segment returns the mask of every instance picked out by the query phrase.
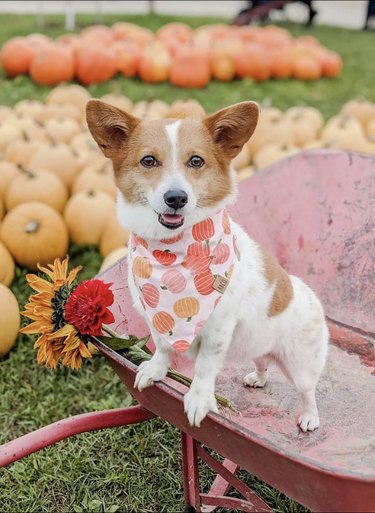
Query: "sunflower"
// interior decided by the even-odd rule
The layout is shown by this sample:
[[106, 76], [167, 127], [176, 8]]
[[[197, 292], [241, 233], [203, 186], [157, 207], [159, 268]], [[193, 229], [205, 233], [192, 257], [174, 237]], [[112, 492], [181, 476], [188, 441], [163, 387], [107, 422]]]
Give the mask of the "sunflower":
[[38, 349], [37, 360], [38, 364], [45, 364], [47, 368], [55, 369], [60, 359], [63, 365], [76, 369], [80, 368], [83, 358], [88, 358], [92, 356], [85, 343], [84, 339], [73, 324], [67, 323], [65, 317], [65, 305], [75, 288], [74, 280], [82, 267], [77, 267], [68, 272], [68, 257], [61, 261], [57, 258], [53, 264], [49, 264], [47, 268], [38, 265], [39, 270], [45, 274], [46, 278], [31, 274], [26, 276], [28, 284], [36, 293], [30, 296], [22, 315], [34, 321], [19, 331], [25, 334], [40, 334], [33, 348]]

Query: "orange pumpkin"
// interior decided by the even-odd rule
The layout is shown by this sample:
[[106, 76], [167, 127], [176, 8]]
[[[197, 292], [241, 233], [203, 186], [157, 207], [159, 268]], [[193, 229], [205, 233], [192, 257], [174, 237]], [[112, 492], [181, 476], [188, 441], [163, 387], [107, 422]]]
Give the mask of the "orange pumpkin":
[[140, 48], [134, 44], [123, 42], [118, 42], [113, 45], [113, 49], [115, 53], [117, 71], [121, 73], [124, 76], [128, 77], [132, 77], [137, 74], [139, 65], [142, 55]]
[[89, 26], [82, 30], [80, 35], [83, 45], [88, 46], [93, 44], [97, 45], [106, 46], [111, 46], [114, 40], [113, 30], [109, 27], [105, 25], [98, 25]]
[[173, 310], [176, 315], [180, 318], [187, 319], [187, 321], [190, 321], [192, 317], [198, 313], [200, 309], [200, 304], [198, 300], [194, 297], [186, 297], [176, 301], [173, 306]]
[[165, 43], [171, 40], [177, 41], [183, 44], [188, 42], [191, 38], [193, 34], [193, 29], [186, 24], [179, 22], [173, 22], [163, 25], [156, 33], [156, 38], [164, 42]]
[[289, 51], [281, 49], [274, 49], [269, 52], [269, 54], [271, 61], [271, 76], [277, 79], [284, 79], [289, 78], [292, 72], [292, 60]]
[[178, 340], [172, 344], [172, 346], [175, 350], [179, 352], [183, 352], [187, 350], [188, 349], [190, 344], [185, 340]]
[[241, 51], [236, 54], [234, 61], [237, 75], [241, 78], [250, 77], [257, 81], [261, 81], [269, 79], [271, 75], [271, 67], [272, 63], [269, 56], [262, 47], [262, 46], [256, 43], [250, 43], [245, 45]]
[[152, 273], [152, 266], [150, 262], [145, 258], [137, 256], [134, 260], [132, 269], [134, 274], [139, 277], [147, 279], [149, 279]]
[[30, 65], [30, 76], [37, 84], [46, 85], [54, 85], [64, 81], [72, 80], [74, 76], [74, 60], [72, 50], [68, 47], [56, 44], [49, 44], [37, 52]]
[[144, 50], [140, 59], [138, 72], [141, 79], [146, 82], [151, 83], [157, 83], [166, 81], [169, 77], [171, 65], [171, 58], [166, 48], [160, 43], [151, 45]]
[[316, 80], [320, 78], [322, 73], [322, 68], [320, 63], [317, 58], [312, 55], [307, 55], [302, 54], [300, 55], [295, 55], [292, 62], [292, 71], [293, 77], [300, 80], [309, 81]]
[[220, 48], [213, 48], [210, 53], [210, 64], [212, 76], [214, 79], [225, 82], [230, 81], [234, 78], [236, 71], [234, 62], [232, 57], [229, 53], [224, 50]]
[[162, 334], [167, 333], [172, 336], [172, 330], [175, 324], [175, 322], [173, 318], [168, 312], [162, 311], [161, 312], [157, 312], [153, 317], [152, 321], [153, 325], [158, 332]]
[[193, 88], [202, 88], [207, 86], [211, 78], [211, 70], [208, 55], [200, 49], [190, 46], [185, 46], [178, 52], [173, 61], [170, 74], [170, 82], [178, 87]]
[[113, 49], [91, 44], [91, 45], [80, 48], [77, 54], [77, 65], [76, 76], [80, 82], [86, 85], [103, 82], [111, 79], [117, 73], [116, 64], [116, 55]]
[[34, 52], [30, 47], [26, 38], [22, 37], [15, 37], [8, 40], [1, 49], [0, 60], [5, 72], [8, 77], [12, 78], [20, 74], [28, 73], [31, 62], [34, 56]]
[[342, 68], [342, 60], [340, 55], [335, 52], [323, 49], [319, 53], [318, 57], [322, 67], [322, 75], [328, 77], [333, 78], [337, 77], [340, 73]]

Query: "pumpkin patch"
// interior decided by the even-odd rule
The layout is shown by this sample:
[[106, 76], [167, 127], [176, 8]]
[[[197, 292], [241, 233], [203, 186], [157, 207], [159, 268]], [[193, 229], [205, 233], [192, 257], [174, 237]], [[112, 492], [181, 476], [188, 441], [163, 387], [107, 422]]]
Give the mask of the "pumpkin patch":
[[138, 77], [144, 82], [153, 84], [169, 81], [177, 87], [192, 88], [205, 88], [212, 79], [228, 82], [236, 78], [250, 78], [259, 82], [271, 79], [284, 79], [290, 77], [300, 80], [314, 80], [324, 77], [335, 78], [341, 73], [342, 59], [338, 54], [322, 46], [317, 39], [306, 37], [293, 38], [287, 30], [272, 26], [263, 28], [250, 26], [242, 27], [219, 25], [202, 26], [194, 30], [186, 24], [178, 22], [169, 23], [159, 28], [155, 34], [148, 30], [131, 23], [117, 22], [110, 27], [103, 25], [88, 26], [78, 34], [68, 34], [61, 36], [54, 41], [36, 34], [25, 37], [15, 37], [6, 42], [1, 51], [0, 60], [6, 74], [9, 78], [28, 73], [37, 84], [52, 85], [71, 80], [75, 78], [85, 86], [110, 80], [118, 73], [126, 77]]

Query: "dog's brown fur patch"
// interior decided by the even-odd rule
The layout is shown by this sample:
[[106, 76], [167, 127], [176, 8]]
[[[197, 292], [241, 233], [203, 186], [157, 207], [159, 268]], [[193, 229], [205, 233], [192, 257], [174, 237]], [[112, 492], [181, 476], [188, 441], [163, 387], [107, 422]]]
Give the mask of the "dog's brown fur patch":
[[289, 276], [285, 270], [280, 266], [276, 259], [263, 249], [262, 250], [262, 255], [264, 266], [264, 275], [268, 283], [275, 286], [273, 296], [267, 312], [268, 317], [276, 316], [285, 310], [293, 298], [293, 287]]

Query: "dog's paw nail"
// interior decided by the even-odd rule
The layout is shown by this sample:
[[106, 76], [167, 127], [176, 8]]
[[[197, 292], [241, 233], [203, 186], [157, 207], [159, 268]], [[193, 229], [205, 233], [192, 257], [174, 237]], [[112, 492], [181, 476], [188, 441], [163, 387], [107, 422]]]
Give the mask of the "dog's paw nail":
[[251, 372], [244, 377], [243, 380], [244, 385], [256, 388], [261, 388], [265, 386], [267, 379], [268, 378], [263, 378], [259, 376], [256, 372]]
[[320, 424], [319, 417], [317, 414], [303, 414], [299, 417], [298, 424], [298, 425], [303, 432], [312, 431], [313, 431], [318, 428]]

